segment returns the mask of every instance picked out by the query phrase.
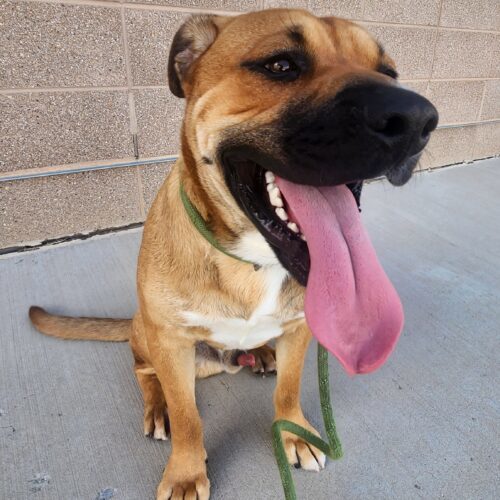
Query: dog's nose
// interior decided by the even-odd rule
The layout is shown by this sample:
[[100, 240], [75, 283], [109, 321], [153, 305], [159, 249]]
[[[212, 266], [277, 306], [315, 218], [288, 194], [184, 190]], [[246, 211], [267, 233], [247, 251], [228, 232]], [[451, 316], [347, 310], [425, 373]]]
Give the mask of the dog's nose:
[[430, 133], [436, 128], [438, 121], [438, 114], [436, 108], [425, 98], [413, 92], [400, 87], [381, 85], [375, 85], [365, 89], [360, 88], [356, 104], [361, 108], [365, 124], [370, 133], [374, 135], [390, 147], [406, 147], [409, 156], [419, 153], [426, 145], [430, 137]]

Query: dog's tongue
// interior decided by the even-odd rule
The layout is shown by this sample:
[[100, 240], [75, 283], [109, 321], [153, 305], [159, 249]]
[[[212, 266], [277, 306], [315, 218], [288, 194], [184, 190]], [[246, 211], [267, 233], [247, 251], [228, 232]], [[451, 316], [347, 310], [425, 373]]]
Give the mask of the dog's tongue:
[[295, 184], [277, 177], [276, 182], [287, 201], [289, 213], [296, 220], [307, 240], [311, 263], [305, 298], [305, 310], [306, 320], [313, 334], [322, 345], [335, 355], [350, 374], [371, 372], [383, 364], [393, 349], [403, 327], [403, 311], [398, 295], [381, 266], [361, 220], [353, 195], [346, 186], [314, 187]]

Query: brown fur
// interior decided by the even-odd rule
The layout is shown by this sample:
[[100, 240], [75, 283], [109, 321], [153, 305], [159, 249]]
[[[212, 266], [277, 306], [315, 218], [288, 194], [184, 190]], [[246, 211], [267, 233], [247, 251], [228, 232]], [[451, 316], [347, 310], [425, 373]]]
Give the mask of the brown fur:
[[34, 306], [29, 309], [29, 317], [34, 326], [40, 331], [48, 335], [60, 338], [73, 340], [82, 339], [120, 342], [130, 340], [132, 321], [125, 319], [80, 318], [50, 315], [44, 309]]
[[[253, 227], [231, 195], [216, 164], [215, 148], [225, 130], [235, 126], [254, 128], [268, 124], [298, 95], [306, 95], [320, 101], [332, 96], [347, 83], [363, 76], [386, 81], [388, 77], [374, 72], [379, 64], [394, 65], [362, 27], [336, 18], [319, 18], [300, 10], [272, 10], [233, 17], [209, 16], [195, 17], [183, 26], [174, 40], [169, 66], [170, 87], [176, 95], [186, 97], [186, 114], [181, 133], [182, 154], [156, 197], [145, 224], [137, 275], [139, 307], [131, 326], [128, 320], [84, 320], [50, 316], [39, 309], [32, 309], [30, 314], [34, 324], [44, 333], [65, 338], [87, 338], [104, 340], [129, 340], [135, 359], [135, 371], [144, 396], [144, 432], [164, 440], [167, 404], [173, 450], [157, 492], [157, 499], [208, 499], [209, 493], [201, 419], [196, 406], [194, 388], [197, 371], [196, 344], [203, 341], [216, 349], [224, 347], [210, 340], [211, 331], [204, 327], [186, 327], [182, 311], [193, 311], [204, 315], [248, 319], [263, 298], [265, 291], [263, 272], [219, 252], [201, 237], [188, 218], [179, 198], [180, 183], [222, 244], [229, 247]], [[311, 336], [304, 319], [292, 319], [303, 310], [303, 288], [289, 277], [283, 284], [276, 311], [284, 332], [276, 341], [277, 386], [274, 397], [276, 417], [289, 419], [316, 432], [303, 416], [300, 404], [300, 381], [305, 355]], [[309, 52], [314, 55], [314, 74], [282, 87], [241, 68], [240, 61], [265, 55], [273, 50], [291, 45], [286, 31], [299, 26]], [[323, 454], [296, 436], [285, 434], [286, 453], [291, 463], [311, 464]], [[274, 353], [265, 347], [256, 351], [263, 366], [274, 366]], [[223, 371], [216, 361], [200, 368], [205, 375]], [[267, 148], [273, 149], [271, 138]]]

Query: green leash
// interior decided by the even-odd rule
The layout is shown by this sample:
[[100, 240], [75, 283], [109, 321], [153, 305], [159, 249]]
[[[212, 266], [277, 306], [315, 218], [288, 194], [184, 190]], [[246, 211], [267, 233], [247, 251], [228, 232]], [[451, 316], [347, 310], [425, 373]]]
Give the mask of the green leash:
[[340, 441], [337, 434], [330, 397], [328, 353], [324, 347], [318, 343], [317, 358], [318, 377], [320, 401], [324, 424], [328, 439], [328, 443], [323, 440], [308, 430], [288, 420], [278, 420], [273, 423], [272, 429], [274, 450], [282, 482], [284, 492], [286, 500], [296, 500], [297, 498], [294, 484], [289, 463], [284, 448], [281, 432], [286, 431], [295, 434], [310, 444], [322, 451], [325, 455], [334, 460], [340, 459], [343, 453]]
[[[320, 401], [324, 424], [328, 439], [328, 443], [308, 430], [288, 420], [278, 420], [273, 423], [272, 430], [274, 449], [286, 500], [296, 500], [297, 497], [289, 463], [285, 451], [281, 431], [286, 431], [296, 435], [321, 451], [330, 458], [336, 460], [342, 457], [342, 448], [337, 433], [331, 403], [329, 378], [328, 353], [324, 347], [318, 343], [317, 360], [318, 378]], [[180, 189], [180, 195], [183, 205], [190, 220], [201, 235], [216, 249], [228, 256], [245, 263], [252, 264], [257, 269], [256, 265], [231, 253], [220, 244], [198, 210], [193, 204], [181, 184]]]

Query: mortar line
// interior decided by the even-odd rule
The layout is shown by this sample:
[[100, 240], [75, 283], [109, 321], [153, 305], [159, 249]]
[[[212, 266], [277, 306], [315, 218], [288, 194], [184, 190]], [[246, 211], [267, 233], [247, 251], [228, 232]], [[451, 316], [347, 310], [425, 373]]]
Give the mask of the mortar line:
[[440, 31], [439, 33], [443, 4], [444, 0], [440, 0], [440, 2], [438, 18], [436, 29], [436, 33], [432, 54], [432, 58], [431, 67], [426, 89], [426, 96], [428, 92], [430, 84], [430, 79], [432, 78], [434, 71], [435, 66], [436, 54], [438, 42]]
[[489, 34], [500, 34], [500, 31], [478, 29], [474, 28], [453, 27], [449, 27], [434, 25], [424, 25], [403, 23], [389, 22], [374, 21], [358, 20], [357, 23], [363, 25], [370, 25], [383, 26], [394, 27], [411, 28], [415, 28], [429, 30], [433, 30], [438, 29], [444, 31], [472, 32], [482, 33]]
[[485, 101], [487, 87], [486, 82], [484, 82], [482, 96], [481, 101], [478, 112], [476, 118], [478, 120], [482, 119], [481, 118], [482, 113], [484, 105], [484, 101]]
[[[0, 89], [0, 95], [24, 94], [37, 93], [61, 92], [72, 93], [97, 91], [95, 92], [117, 91], [140, 90], [168, 90], [168, 85], [132, 85], [130, 88], [126, 86], [117, 86], [73, 87], [50, 87], [8, 88]], [[500, 80], [500, 77], [466, 77], [462, 78], [416, 78], [400, 79], [401, 83], [424, 82], [462, 82], [485, 81], [493, 81]]]
[[134, 169], [136, 170], [136, 174], [139, 193], [138, 191], [138, 199], [141, 216], [142, 219], [144, 220], [146, 216], [146, 211], [144, 195], [144, 185], [142, 180], [142, 176], [141, 167]]
[[121, 3], [120, 11], [121, 17], [122, 37], [122, 41], [123, 45], [125, 62], [127, 81], [127, 88], [130, 90], [133, 83], [132, 78], [132, 72], [130, 64], [130, 57], [128, 39], [128, 34], [127, 30], [125, 13], [125, 9]]
[[119, 9], [123, 7], [138, 10], [165, 10], [190, 14], [200, 13], [211, 14], [216, 14], [232, 16], [244, 13], [249, 11], [237, 11], [213, 9], [199, 8], [183, 6], [177, 6], [159, 5], [143, 3], [137, 3], [117, 1], [113, 1], [107, 2], [103, 0], [18, 0], [23, 2], [40, 3], [61, 4], [83, 6], [89, 6], [102, 7], [114, 9]]
[[[62, 4], [78, 5], [99, 6], [109, 8], [119, 8], [124, 7], [128, 9], [143, 10], [152, 10], [178, 12], [189, 14], [198, 13], [215, 14], [233, 16], [250, 12], [248, 11], [237, 11], [199, 8], [183, 6], [176, 6], [156, 5], [139, 3], [123, 2], [106, 2], [102, 0], [19, 0], [24, 2]], [[356, 19], [356, 22], [361, 24], [387, 26], [429, 29], [433, 29], [437, 26], [432, 26], [421, 24], [415, 24], [391, 22], [374, 21], [370, 20]], [[456, 31], [500, 34], [499, 30], [487, 30], [475, 28], [453, 27], [439, 26], [440, 29], [446, 31]]]
[[74, 87], [32, 87], [6, 88], [0, 89], [0, 95], [31, 93], [62, 92], [66, 92], [68, 93], [75, 92], [100, 91], [119, 91], [157, 89], [168, 89], [168, 85], [131, 85], [130, 88], [127, 86], [96, 86]]

